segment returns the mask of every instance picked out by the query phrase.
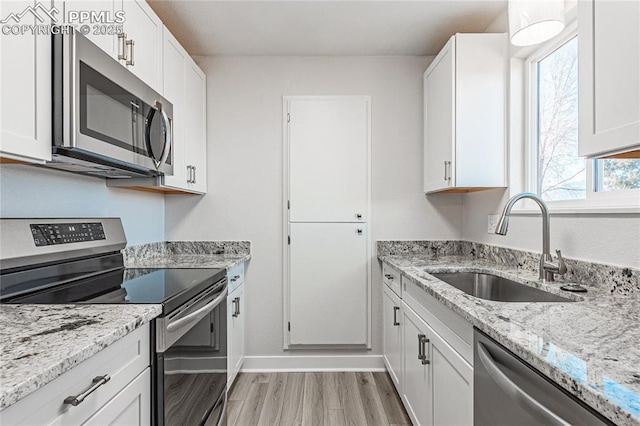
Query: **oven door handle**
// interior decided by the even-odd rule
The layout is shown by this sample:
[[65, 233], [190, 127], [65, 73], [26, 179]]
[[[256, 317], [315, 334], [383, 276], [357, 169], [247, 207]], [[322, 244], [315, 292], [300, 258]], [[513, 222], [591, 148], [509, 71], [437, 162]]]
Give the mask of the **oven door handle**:
[[215, 307], [221, 303], [223, 299], [227, 296], [227, 287], [220, 293], [221, 294], [204, 306], [193, 312], [167, 325], [166, 329], [169, 333], [182, 328], [184, 325], [199, 319], [200, 315], [208, 311], [212, 311]]

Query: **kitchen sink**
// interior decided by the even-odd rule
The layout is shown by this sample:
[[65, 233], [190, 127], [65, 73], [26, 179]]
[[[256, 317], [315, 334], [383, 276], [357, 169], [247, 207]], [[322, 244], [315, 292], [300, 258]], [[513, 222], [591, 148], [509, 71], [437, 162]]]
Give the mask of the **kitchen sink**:
[[532, 287], [504, 278], [489, 274], [482, 273], [478, 273], [456, 272], [458, 273], [432, 273], [431, 275], [472, 296], [493, 301], [510, 302], [572, 302], [573, 300]]

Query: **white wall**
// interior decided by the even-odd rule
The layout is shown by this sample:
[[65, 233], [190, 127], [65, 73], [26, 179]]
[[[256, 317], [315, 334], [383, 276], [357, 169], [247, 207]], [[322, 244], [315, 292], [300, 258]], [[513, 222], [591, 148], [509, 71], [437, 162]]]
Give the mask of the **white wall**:
[[[550, 226], [552, 255], [556, 249], [561, 249], [564, 256], [569, 258], [628, 267], [640, 268], [640, 214], [554, 214], [552, 212]], [[484, 192], [471, 193], [464, 195], [463, 220], [463, 239], [466, 240], [537, 252], [541, 252], [542, 244], [542, 227], [540, 214], [512, 215], [509, 222], [509, 230], [506, 237], [487, 233], [487, 214], [500, 214], [509, 197], [507, 191], [493, 190]]]
[[0, 168], [0, 217], [5, 218], [28, 217], [121, 217], [129, 245], [139, 244], [164, 240], [164, 198], [162, 194], [158, 194], [107, 187], [104, 179], [78, 175], [31, 166], [2, 164]]
[[[190, 239], [246, 239], [252, 241], [252, 258], [247, 275], [247, 329], [246, 342], [249, 355], [298, 355], [298, 352], [283, 352], [282, 320], [282, 280], [282, 195], [282, 95], [370, 95], [372, 99], [372, 242], [382, 239], [456, 239], [461, 237], [461, 195], [425, 197], [422, 192], [422, 75], [430, 59], [417, 57], [216, 57], [199, 59], [199, 64], [207, 75], [209, 193], [202, 198], [166, 197], [166, 235], [169, 240]], [[379, 262], [373, 260], [373, 290], [373, 354], [381, 354], [381, 290]]]

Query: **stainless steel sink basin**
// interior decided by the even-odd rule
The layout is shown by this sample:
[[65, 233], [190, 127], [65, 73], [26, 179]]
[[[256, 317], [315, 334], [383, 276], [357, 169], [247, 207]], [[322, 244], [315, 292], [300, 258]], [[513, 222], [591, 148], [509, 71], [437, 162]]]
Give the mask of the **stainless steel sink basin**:
[[436, 273], [430, 274], [433, 276], [472, 296], [489, 300], [507, 302], [572, 302], [573, 300], [532, 287], [504, 278], [488, 274], [480, 273], [468, 273], [461, 272], [457, 273]]

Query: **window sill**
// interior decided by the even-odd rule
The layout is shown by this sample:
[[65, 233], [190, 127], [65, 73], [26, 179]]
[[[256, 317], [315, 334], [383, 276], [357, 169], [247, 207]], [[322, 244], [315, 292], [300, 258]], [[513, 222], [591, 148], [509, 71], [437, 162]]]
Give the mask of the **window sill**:
[[[601, 215], [640, 214], [640, 205], [632, 206], [599, 206], [595, 205], [575, 206], [560, 206], [548, 205], [549, 209], [550, 215]], [[513, 208], [511, 212], [512, 215], [540, 215], [540, 207], [533, 207]]]

